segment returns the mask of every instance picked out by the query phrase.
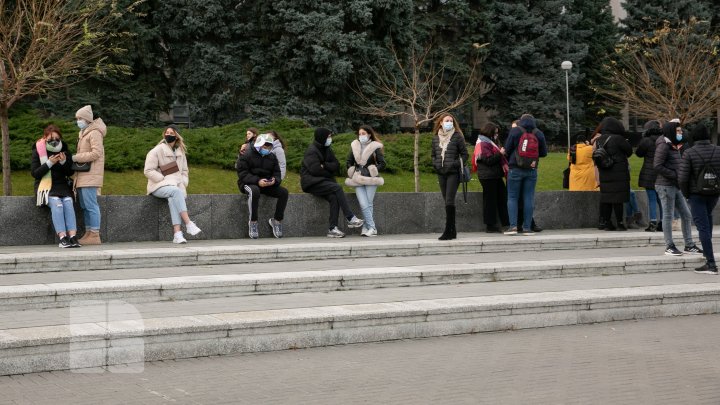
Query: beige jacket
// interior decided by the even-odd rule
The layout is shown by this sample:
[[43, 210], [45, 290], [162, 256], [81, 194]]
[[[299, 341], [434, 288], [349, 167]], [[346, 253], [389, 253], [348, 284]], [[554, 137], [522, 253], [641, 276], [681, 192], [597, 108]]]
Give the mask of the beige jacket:
[[75, 172], [75, 187], [96, 187], [100, 188], [103, 186], [104, 170], [104, 148], [103, 143], [107, 128], [101, 118], [97, 118], [86, 128], [79, 132], [77, 151], [73, 158], [74, 162], [82, 163], [91, 162], [91, 169], [87, 172]]
[[[144, 171], [145, 176], [148, 178], [147, 190], [147, 194], [150, 194], [161, 187], [171, 185], [176, 186], [182, 190], [185, 195], [187, 195], [186, 188], [189, 183], [189, 172], [186, 157], [180, 149], [173, 150], [163, 141], [150, 151], [146, 156]], [[159, 167], [172, 162], [176, 162], [180, 171], [164, 176], [160, 171]]]

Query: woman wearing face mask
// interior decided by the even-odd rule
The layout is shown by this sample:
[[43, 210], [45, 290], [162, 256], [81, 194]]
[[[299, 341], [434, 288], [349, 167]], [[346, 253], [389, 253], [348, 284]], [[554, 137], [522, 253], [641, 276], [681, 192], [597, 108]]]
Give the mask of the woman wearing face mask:
[[355, 216], [347, 203], [343, 188], [336, 182], [335, 177], [339, 170], [339, 164], [331, 148], [332, 140], [332, 132], [325, 128], [316, 128], [314, 135], [314, 142], [310, 144], [306, 151], [302, 162], [300, 174], [301, 178], [301, 188], [305, 192], [327, 200], [330, 206], [329, 228], [326, 236], [332, 238], [341, 238], [346, 235], [337, 227], [339, 211], [342, 207], [343, 213], [348, 222], [347, 227], [352, 228], [362, 227], [364, 221]]
[[82, 245], [101, 245], [100, 230], [101, 215], [97, 197], [100, 193], [104, 176], [104, 148], [103, 143], [106, 132], [106, 126], [101, 118], [94, 119], [91, 106], [87, 105], [76, 111], [76, 123], [80, 130], [76, 154], [72, 156], [72, 161], [85, 167], [89, 166], [89, 170], [84, 171], [76, 170], [74, 185], [77, 191], [77, 198], [83, 213], [85, 228], [85, 232], [78, 242]]
[[76, 235], [77, 228], [71, 188], [68, 183], [68, 177], [73, 174], [71, 157], [68, 153], [67, 143], [62, 142], [62, 136], [59, 128], [54, 125], [50, 125], [43, 130], [43, 137], [32, 146], [31, 172], [35, 180], [36, 206], [46, 205], [50, 207], [53, 226], [60, 241], [59, 248], [81, 247]]
[[472, 165], [482, 186], [483, 208], [483, 216], [487, 233], [500, 233], [502, 229], [497, 226], [498, 215], [502, 228], [509, 227], [509, 220], [507, 206], [507, 191], [505, 181], [509, 168], [507, 160], [498, 145], [499, 141], [499, 127], [493, 123], [487, 123], [483, 127], [477, 140], [475, 147]]
[[163, 140], [147, 154], [144, 169], [144, 174], [148, 178], [147, 193], [158, 198], [166, 199], [169, 206], [173, 229], [173, 243], [178, 244], [187, 242], [181, 229], [181, 221], [185, 224], [187, 233], [194, 236], [202, 231], [191, 221], [188, 214], [185, 200], [186, 196], [186, 188], [189, 183], [189, 173], [186, 156], [186, 147], [177, 127], [170, 125], [163, 132]]
[[358, 129], [357, 138], [351, 144], [351, 150], [347, 159], [347, 177], [344, 184], [356, 188], [356, 196], [363, 214], [365, 222], [360, 235], [370, 237], [377, 236], [377, 230], [373, 216], [373, 202], [377, 187], [384, 184], [384, 180], [378, 173], [385, 168], [385, 161], [383, 157], [383, 145], [379, 141], [376, 132], [369, 126], [363, 125]]
[[453, 116], [447, 113], [441, 116], [436, 122], [433, 131], [434, 135], [432, 143], [431, 156], [434, 168], [437, 172], [441, 193], [445, 203], [446, 219], [445, 229], [439, 240], [448, 240], [457, 238], [455, 219], [456, 214], [455, 199], [460, 180], [459, 176], [462, 164], [467, 161], [468, 153], [462, 132]]

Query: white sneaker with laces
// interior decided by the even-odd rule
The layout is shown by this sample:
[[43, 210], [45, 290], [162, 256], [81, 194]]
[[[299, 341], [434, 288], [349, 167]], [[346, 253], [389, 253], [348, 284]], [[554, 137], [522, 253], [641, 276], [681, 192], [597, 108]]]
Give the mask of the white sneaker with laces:
[[360, 219], [355, 216], [353, 216], [348, 222], [347, 226], [350, 228], [357, 228], [363, 226], [364, 222], [364, 220]]
[[326, 236], [332, 238], [341, 238], [345, 237], [345, 234], [336, 227], [334, 227], [328, 231]]
[[187, 241], [184, 237], [182, 232], [178, 232], [174, 234], [173, 243], [176, 244], [183, 244], [187, 243]]
[[367, 232], [365, 236], [370, 237], [376, 237], [378, 234], [376, 229], [374, 228], [370, 228]]
[[192, 236], [194, 236], [200, 233], [201, 231], [202, 230], [198, 227], [197, 227], [195, 223], [191, 221], [192, 222], [187, 223], [186, 226], [186, 232]]

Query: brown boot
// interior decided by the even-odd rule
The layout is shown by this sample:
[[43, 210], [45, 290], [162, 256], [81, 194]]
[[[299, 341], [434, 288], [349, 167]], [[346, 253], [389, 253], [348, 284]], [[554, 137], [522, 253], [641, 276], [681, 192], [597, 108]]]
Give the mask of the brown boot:
[[86, 231], [83, 237], [79, 239], [79, 243], [82, 245], [100, 245], [101, 241], [99, 231], [95, 231], [90, 230]]

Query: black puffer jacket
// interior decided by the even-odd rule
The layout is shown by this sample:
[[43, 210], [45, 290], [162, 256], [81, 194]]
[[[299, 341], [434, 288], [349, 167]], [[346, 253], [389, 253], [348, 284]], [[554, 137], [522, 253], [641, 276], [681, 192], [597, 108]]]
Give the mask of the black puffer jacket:
[[649, 130], [642, 139], [638, 145], [635, 154], [639, 157], [643, 158], [643, 164], [639, 174], [638, 186], [648, 189], [654, 189], [657, 173], [654, 167], [654, 160], [657, 138], [662, 135], [661, 130], [657, 129], [658, 130]]
[[45, 164], [41, 164], [39, 155], [35, 144], [32, 145], [31, 164], [31, 175], [35, 178], [34, 189], [36, 193], [42, 177], [49, 171], [51, 171], [52, 184], [49, 196], [62, 197], [69, 197], [73, 195], [72, 191], [68, 182], [68, 177], [75, 173], [72, 169], [72, 158], [70, 153], [68, 153], [68, 148], [66, 143], [62, 141], [61, 152], [52, 152], [48, 151], [48, 157], [64, 152], [66, 157], [65, 164], [56, 163], [50, 168]]
[[632, 155], [632, 148], [628, 141], [624, 138], [625, 131], [621, 122], [616, 119], [611, 117], [606, 117], [601, 123], [601, 137], [596, 140], [595, 145], [599, 146], [603, 145], [607, 152], [612, 156], [614, 163], [610, 168], [598, 168], [599, 174], [601, 198], [601, 203], [623, 203], [629, 201], [630, 193], [630, 177], [628, 157]]
[[670, 123], [663, 125], [663, 132], [664, 136], [659, 137], [656, 141], [656, 147], [654, 159], [654, 167], [657, 172], [657, 176], [655, 185], [678, 187], [677, 174], [681, 160], [681, 153], [677, 148], [678, 142], [675, 137], [676, 129], [679, 123]]
[[685, 151], [682, 158], [677, 172], [679, 186], [683, 194], [686, 198], [693, 194], [699, 194], [697, 187], [697, 178], [700, 171], [705, 164], [710, 164], [716, 175], [720, 175], [720, 147], [715, 146], [708, 140], [701, 140], [695, 142], [693, 147]]
[[315, 130], [314, 142], [308, 148], [305, 153], [301, 166], [300, 174], [301, 178], [301, 187], [303, 191], [310, 187], [327, 180], [335, 182], [335, 177], [338, 173], [340, 165], [331, 148], [323, 145], [330, 134], [329, 130], [323, 128], [319, 128]]
[[442, 156], [442, 151], [439, 144], [440, 140], [438, 134], [434, 135], [432, 143], [431, 157], [434, 169], [437, 173], [442, 175], [460, 173], [460, 158], [463, 162], [467, 162], [468, 156], [467, 147], [464, 138], [457, 130], [452, 136], [446, 149], [445, 154], [444, 163]]
[[236, 167], [238, 178], [238, 188], [242, 191], [244, 185], [257, 185], [261, 179], [266, 179], [275, 178], [274, 186], [280, 185], [281, 181], [281, 175], [280, 166], [275, 155], [271, 153], [265, 156], [260, 154], [253, 145], [249, 145], [245, 153], [240, 155], [236, 163]]

